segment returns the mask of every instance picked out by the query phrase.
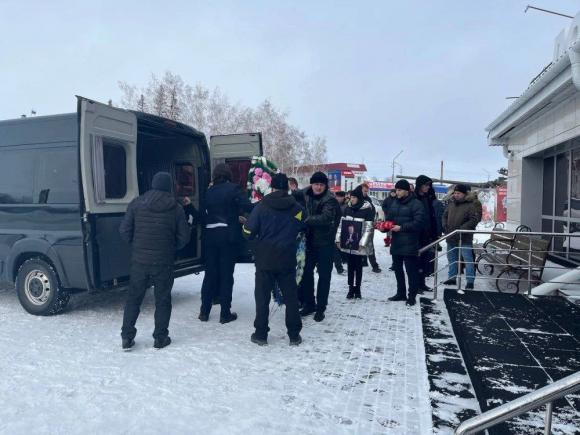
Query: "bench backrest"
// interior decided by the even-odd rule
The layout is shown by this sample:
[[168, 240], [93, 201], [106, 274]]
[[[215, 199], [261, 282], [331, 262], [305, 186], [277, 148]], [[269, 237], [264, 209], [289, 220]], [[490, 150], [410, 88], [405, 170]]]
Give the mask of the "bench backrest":
[[525, 265], [529, 264], [534, 268], [543, 268], [547, 260], [549, 248], [551, 243], [551, 239], [546, 240], [523, 234], [517, 234], [514, 239], [512, 250], [508, 259], [508, 263], [512, 264]]
[[490, 243], [491, 247], [495, 250], [506, 250], [506, 251], [511, 249], [514, 241], [515, 235], [507, 233], [504, 230], [499, 229], [492, 231], [490, 238]]

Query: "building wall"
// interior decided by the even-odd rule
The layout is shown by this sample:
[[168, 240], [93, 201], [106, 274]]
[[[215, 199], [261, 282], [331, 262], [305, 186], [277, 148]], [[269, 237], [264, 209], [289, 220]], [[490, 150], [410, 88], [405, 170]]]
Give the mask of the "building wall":
[[580, 136], [580, 93], [576, 92], [558, 104], [552, 109], [519, 126], [509, 134], [508, 143], [508, 181], [507, 204], [507, 225], [511, 228], [524, 223], [531, 226], [535, 230], [541, 231], [537, 209], [541, 207], [541, 200], [542, 158], [544, 153], [557, 149], [558, 145]]

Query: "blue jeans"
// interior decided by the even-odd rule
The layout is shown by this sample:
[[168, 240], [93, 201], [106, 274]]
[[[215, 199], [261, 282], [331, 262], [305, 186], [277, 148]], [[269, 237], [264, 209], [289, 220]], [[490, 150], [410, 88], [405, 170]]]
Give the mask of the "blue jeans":
[[[461, 260], [465, 263], [467, 283], [473, 284], [475, 279], [475, 269], [472, 244], [461, 245]], [[457, 244], [447, 243], [447, 257], [449, 266], [448, 277], [451, 279], [456, 277], [458, 273], [458, 266], [459, 248]]]

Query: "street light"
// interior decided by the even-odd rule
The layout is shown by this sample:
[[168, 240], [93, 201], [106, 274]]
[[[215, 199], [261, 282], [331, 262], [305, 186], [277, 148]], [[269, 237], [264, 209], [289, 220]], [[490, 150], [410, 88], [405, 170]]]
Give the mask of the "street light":
[[404, 150], [401, 150], [392, 160], [392, 183], [396, 182], [395, 181], [395, 167], [396, 159], [402, 154]]

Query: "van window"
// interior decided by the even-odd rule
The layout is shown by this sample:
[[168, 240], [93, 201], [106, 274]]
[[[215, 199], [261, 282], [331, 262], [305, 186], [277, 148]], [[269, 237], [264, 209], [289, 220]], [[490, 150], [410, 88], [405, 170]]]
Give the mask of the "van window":
[[0, 204], [33, 204], [34, 163], [36, 150], [32, 149], [30, 150], [0, 150]]
[[69, 148], [51, 148], [42, 150], [38, 150], [36, 178], [34, 192], [34, 202], [41, 204], [77, 204], [79, 200], [78, 169], [78, 160], [77, 153], [75, 148]]
[[123, 142], [95, 135], [92, 148], [92, 164], [95, 196], [97, 202], [102, 203], [109, 199], [120, 199], [125, 197], [127, 193], [127, 160], [125, 147]]

